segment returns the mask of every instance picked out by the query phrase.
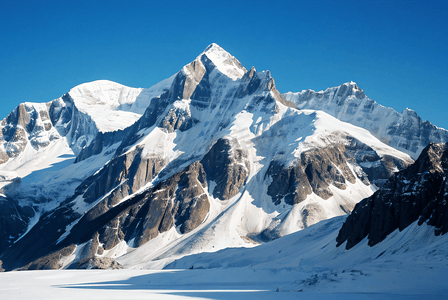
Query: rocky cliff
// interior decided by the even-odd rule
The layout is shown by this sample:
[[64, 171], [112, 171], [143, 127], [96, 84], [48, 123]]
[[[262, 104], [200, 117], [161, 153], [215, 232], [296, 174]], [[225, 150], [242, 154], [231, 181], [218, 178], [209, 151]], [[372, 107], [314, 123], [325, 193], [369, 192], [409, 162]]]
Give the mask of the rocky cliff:
[[397, 229], [401, 231], [417, 220], [419, 225], [423, 223], [436, 227], [436, 235], [448, 233], [448, 208], [447, 204], [448, 188], [446, 177], [448, 170], [448, 145], [430, 143], [422, 152], [417, 160], [407, 168], [391, 176], [381, 189], [368, 198], [358, 203], [342, 227], [337, 238], [338, 246], [345, 244], [346, 249], [350, 249], [362, 240], [367, 237], [369, 246], [373, 246], [385, 239], [388, 235]]

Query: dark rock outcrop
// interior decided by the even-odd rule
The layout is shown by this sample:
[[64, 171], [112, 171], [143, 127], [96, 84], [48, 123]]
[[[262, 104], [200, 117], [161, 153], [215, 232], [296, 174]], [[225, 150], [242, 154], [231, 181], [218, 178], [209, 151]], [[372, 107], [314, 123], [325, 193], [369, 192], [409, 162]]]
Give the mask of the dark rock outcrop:
[[123, 266], [118, 263], [118, 262], [111, 258], [103, 257], [97, 257], [93, 258], [89, 258], [78, 262], [76, 266], [76, 269], [112, 269], [114, 270], [119, 269], [123, 269]]
[[[72, 244], [58, 244], [57, 241], [63, 233], [63, 230], [81, 216], [72, 209], [73, 204], [65, 202], [55, 209], [42, 215], [37, 223], [32, 227], [28, 233], [7, 248], [0, 256], [3, 263], [3, 268], [8, 271], [25, 266], [32, 262], [63, 249]], [[50, 258], [52, 267], [59, 265], [59, 257], [57, 262]], [[43, 265], [47, 265], [47, 259]]]
[[[175, 224], [181, 233], [186, 233], [192, 230], [202, 223], [209, 210], [209, 204], [208, 199], [203, 188], [206, 184], [205, 173], [201, 164], [197, 161], [181, 172], [159, 183], [155, 187], [135, 196], [128, 201], [112, 206], [107, 209], [94, 209], [106, 201], [103, 200], [83, 216], [72, 230], [65, 243], [72, 241], [78, 243], [97, 238], [103, 246], [104, 250], [109, 250], [122, 241], [131, 242], [137, 247], [156, 237], [160, 233], [167, 231]], [[99, 233], [97, 237], [95, 232]]]
[[277, 162], [272, 162], [266, 174], [272, 177], [273, 181], [268, 188], [268, 194], [272, 197], [275, 204], [279, 204], [281, 199], [284, 197], [286, 203], [291, 205], [300, 203], [312, 192], [324, 199], [330, 198], [333, 194], [329, 188], [331, 184], [341, 189], [345, 189], [345, 182], [355, 183], [355, 178], [348, 166], [343, 151], [343, 146], [335, 146], [321, 149], [316, 149], [303, 152], [299, 160], [294, 163], [294, 165], [286, 168], [282, 166]]
[[376, 192], [370, 197], [363, 200], [357, 204], [341, 229], [337, 238], [338, 247], [347, 241], [346, 249], [350, 249], [362, 240], [367, 237], [368, 245], [372, 246], [382, 241], [391, 233], [397, 229], [401, 231], [415, 221], [420, 225], [425, 223], [436, 227], [436, 235], [448, 233], [448, 183], [446, 179], [448, 172], [448, 145], [430, 143], [422, 152], [416, 162], [407, 168], [395, 174]]
[[151, 181], [159, 172], [165, 164], [164, 159], [150, 157], [146, 158], [142, 156], [142, 148], [137, 148], [136, 150], [127, 153], [115, 158], [98, 172], [87, 179], [77, 188], [75, 195], [82, 194], [85, 202], [92, 203], [107, 194], [100, 204], [95, 206], [95, 212], [92, 210], [88, 213], [97, 214], [97, 211], [105, 211], [118, 203], [125, 197], [134, 193], [147, 183]]
[[119, 130], [111, 132], [98, 132], [95, 137], [90, 144], [81, 149], [76, 158], [75, 163], [82, 161], [90, 157], [101, 153], [105, 148], [121, 141], [127, 136], [129, 129]]
[[77, 195], [83, 193], [84, 202], [92, 203], [111, 189], [113, 190], [85, 214], [72, 230], [68, 239], [78, 243], [87, 240], [96, 230], [99, 234], [99, 240], [103, 245], [104, 250], [109, 250], [123, 240], [130, 242], [132, 239], [135, 246], [140, 246], [175, 225], [181, 233], [186, 233], [194, 229], [202, 223], [209, 211], [210, 205], [204, 189], [208, 186], [207, 182], [214, 181], [216, 184], [213, 195], [220, 199], [229, 199], [239, 192], [244, 182], [249, 170], [245, 152], [239, 146], [237, 142], [224, 139], [218, 141], [210, 150], [200, 162], [195, 162], [180, 172], [158, 183], [155, 187], [120, 204], [121, 199], [136, 192], [140, 187], [151, 179], [156, 173], [148, 175], [147, 170], [153, 170], [154, 166], [148, 167], [149, 160], [145, 161], [138, 159], [138, 154], [129, 158], [130, 153], [117, 158], [93, 177], [85, 181], [78, 189]]
[[361, 170], [355, 170], [356, 174], [365, 184], [372, 183], [379, 187], [382, 186], [387, 179], [398, 170], [402, 170], [410, 164], [413, 160], [405, 161], [389, 155], [384, 155], [380, 157], [375, 150], [355, 138], [348, 136], [339, 137], [347, 142], [343, 144], [345, 148], [344, 154], [348, 162], [352, 163], [352, 165], [358, 165]]

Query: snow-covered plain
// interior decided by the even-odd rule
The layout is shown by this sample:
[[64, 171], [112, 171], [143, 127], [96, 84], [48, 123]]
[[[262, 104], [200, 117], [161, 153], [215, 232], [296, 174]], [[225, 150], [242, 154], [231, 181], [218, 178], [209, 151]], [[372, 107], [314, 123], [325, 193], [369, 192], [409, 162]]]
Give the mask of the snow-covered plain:
[[[364, 299], [393, 300], [435, 300], [448, 299], [448, 294], [416, 294], [385, 292], [374, 293], [350, 292], [312, 292], [282, 291], [276, 292], [276, 284], [284, 284], [289, 278], [288, 274], [282, 274], [265, 271], [253, 271], [247, 269], [212, 270], [141, 271], [135, 270], [103, 271], [92, 270], [86, 271], [75, 270], [53, 271], [36, 271], [16, 272], [0, 274], [1, 284], [1, 299], [65, 299], [69, 300], [90, 299], [198, 299], [291, 299], [318, 300], [331, 299], [360, 300]], [[443, 277], [442, 273], [438, 274]]]
[[138, 269], [112, 270], [17, 271], [0, 274], [2, 299], [77, 299], [81, 298], [96, 299], [393, 299], [448, 299], [448, 283], [445, 278], [448, 273], [448, 236], [436, 237], [432, 226], [413, 224], [401, 232], [395, 231], [379, 244], [369, 248], [365, 240], [347, 252], [343, 246], [336, 248], [335, 237], [346, 216], [329, 219], [274, 241], [251, 248], [230, 248], [215, 252], [201, 253], [184, 257], [166, 266], [165, 270], [142, 270]]

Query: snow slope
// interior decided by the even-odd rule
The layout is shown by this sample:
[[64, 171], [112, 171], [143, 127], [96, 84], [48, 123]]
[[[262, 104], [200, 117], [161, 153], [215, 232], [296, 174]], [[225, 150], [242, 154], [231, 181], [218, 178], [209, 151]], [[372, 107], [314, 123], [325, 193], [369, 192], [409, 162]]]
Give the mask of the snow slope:
[[148, 89], [138, 88], [132, 88], [107, 80], [100, 80], [79, 85], [70, 90], [69, 94], [80, 111], [87, 114], [92, 118], [100, 132], [108, 132], [126, 128], [134, 123], [138, 120], [150, 104], [152, 98], [159, 96], [165, 90], [169, 88], [175, 76], [168, 78]]
[[174, 269], [250, 269], [254, 271], [289, 272], [294, 273], [292, 283], [279, 287], [279, 291], [291, 291], [337, 293], [351, 292], [356, 293], [374, 293], [409, 294], [433, 294], [448, 295], [448, 285], [441, 275], [448, 271], [448, 250], [447, 235], [436, 237], [434, 233], [434, 227], [425, 225], [418, 226], [416, 222], [401, 232], [397, 230], [390, 235], [381, 243], [372, 247], [367, 246], [367, 240], [347, 251], [342, 245], [337, 249], [335, 239], [345, 217], [339, 217], [324, 221], [298, 232], [250, 249], [227, 249], [213, 253], [203, 253], [185, 257], [170, 264], [165, 268]]

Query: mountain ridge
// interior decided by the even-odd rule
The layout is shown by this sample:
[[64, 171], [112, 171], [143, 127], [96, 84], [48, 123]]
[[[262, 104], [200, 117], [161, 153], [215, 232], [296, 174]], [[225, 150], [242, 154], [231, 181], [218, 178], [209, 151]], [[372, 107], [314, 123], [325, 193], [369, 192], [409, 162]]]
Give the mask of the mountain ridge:
[[[17, 205], [28, 212], [2, 218], [13, 221], [14, 235], [2, 234], [0, 255], [4, 268], [74, 268], [84, 266], [86, 261], [108, 262], [113, 264], [115, 257], [145, 250], [147, 259], [167, 258], [231, 247], [252, 247], [256, 242], [268, 241], [310, 226], [322, 220], [349, 213], [357, 202], [370, 195], [395, 172], [404, 168], [413, 161], [408, 155], [381, 142], [367, 130], [339, 120], [322, 111], [306, 109], [299, 110], [280, 94], [269, 71], [257, 72], [254, 67], [247, 71], [232, 55], [213, 43], [194, 60], [168, 79], [150, 89], [140, 103], [149, 103], [136, 122], [130, 119], [127, 127], [107, 131], [99, 129], [97, 114], [104, 105], [94, 105], [95, 113], [77, 107], [78, 101], [110, 103], [117, 113], [133, 111], [132, 105], [137, 101], [137, 89], [122, 93], [115, 88], [109, 93], [96, 95], [95, 87], [109, 82], [88, 83], [74, 99], [70, 93], [46, 105], [51, 125], [58, 133], [57, 143], [64, 145], [63, 151], [51, 153], [62, 161], [57, 165], [46, 161], [48, 170], [34, 169], [25, 177], [14, 177], [21, 169], [0, 169], [2, 194], [0, 203], [9, 211]], [[35, 153], [44, 155], [57, 140], [28, 157], [32, 163]]]
[[402, 113], [397, 112], [392, 108], [384, 106], [369, 98], [365, 94], [363, 90], [359, 88], [355, 82], [351, 81], [336, 87], [328, 88], [324, 91], [316, 92], [312, 90], [305, 90], [295, 93], [290, 92], [283, 94], [286, 99], [295, 103], [299, 109], [320, 109], [339, 119], [361, 127], [368, 130], [383, 142], [401, 151], [408, 153], [414, 159], [416, 160], [422, 149], [432, 142], [440, 143], [448, 141], [448, 131], [432, 124], [428, 121], [423, 121], [416, 112], [408, 108], [404, 109]]

